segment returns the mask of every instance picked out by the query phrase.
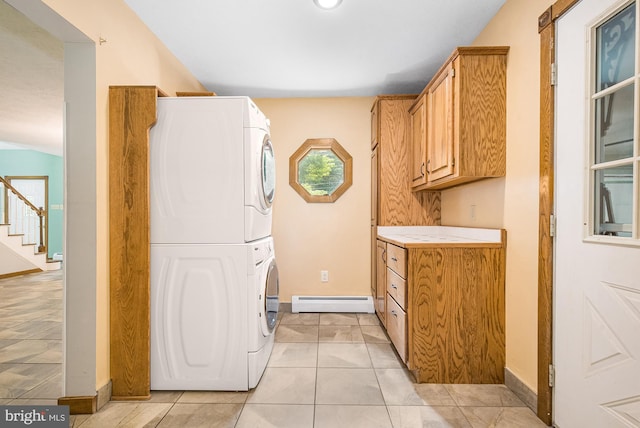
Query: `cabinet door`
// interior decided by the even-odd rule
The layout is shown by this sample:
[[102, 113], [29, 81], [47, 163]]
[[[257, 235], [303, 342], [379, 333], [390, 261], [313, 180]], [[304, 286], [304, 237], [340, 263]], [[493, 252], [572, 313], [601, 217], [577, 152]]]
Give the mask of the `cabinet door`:
[[427, 182], [426, 169], [426, 142], [427, 94], [424, 94], [412, 108], [410, 111], [411, 119], [411, 187], [417, 187]]
[[377, 146], [378, 142], [378, 121], [379, 113], [378, 115], [379, 106], [379, 102], [375, 102], [372, 108], [371, 113], [371, 147], [372, 149]]
[[378, 161], [378, 146], [372, 151], [371, 158], [371, 225], [370, 223], [371, 231], [371, 287], [372, 297], [376, 300], [377, 290], [376, 280], [377, 248], [377, 236], [378, 214], [378, 198], [379, 190]]
[[428, 93], [427, 148], [427, 167], [428, 181], [433, 181], [454, 174], [454, 102], [453, 83], [454, 73], [453, 63], [450, 63], [435, 80]]
[[378, 214], [379, 192], [378, 158], [379, 160], [378, 151], [378, 146], [371, 152], [371, 225], [375, 227], [378, 223]]
[[377, 243], [376, 276], [376, 285], [375, 308], [378, 315], [383, 325], [386, 325], [385, 321], [386, 301], [386, 243], [382, 241], [378, 240]]

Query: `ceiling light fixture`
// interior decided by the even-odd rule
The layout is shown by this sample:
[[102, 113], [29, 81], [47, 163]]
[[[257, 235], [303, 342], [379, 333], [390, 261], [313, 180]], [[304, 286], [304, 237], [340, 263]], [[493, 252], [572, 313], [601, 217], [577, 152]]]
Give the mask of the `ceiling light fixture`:
[[321, 8], [326, 10], [333, 9], [337, 7], [341, 4], [342, 0], [313, 0], [316, 5]]

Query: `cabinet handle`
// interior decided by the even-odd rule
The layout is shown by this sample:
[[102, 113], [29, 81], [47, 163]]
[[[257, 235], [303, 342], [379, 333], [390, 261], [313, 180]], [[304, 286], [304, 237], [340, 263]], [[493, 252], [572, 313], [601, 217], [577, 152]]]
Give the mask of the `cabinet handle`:
[[425, 175], [425, 165], [424, 161], [421, 165], [420, 171], [421, 173], [421, 177], [424, 177]]
[[393, 257], [390, 259], [394, 262], [397, 262], [398, 261], [397, 258]]
[[431, 159], [427, 160], [427, 166], [426, 173], [429, 174], [430, 174], [429, 165], [430, 167], [430, 160]]
[[395, 289], [399, 288], [394, 284], [391, 284], [391, 287]]
[[392, 310], [391, 313], [393, 316], [397, 317], [397, 314], [395, 310]]
[[383, 250], [382, 255], [382, 259], [385, 264], [386, 264], [387, 261], [386, 256], [386, 250], [387, 249]]

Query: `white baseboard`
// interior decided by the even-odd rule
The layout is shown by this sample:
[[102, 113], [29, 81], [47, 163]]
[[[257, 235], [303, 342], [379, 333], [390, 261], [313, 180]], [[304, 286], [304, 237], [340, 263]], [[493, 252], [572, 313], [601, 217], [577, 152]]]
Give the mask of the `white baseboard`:
[[291, 309], [291, 313], [308, 312], [338, 312], [361, 313], [375, 313], [372, 296], [292, 296]]

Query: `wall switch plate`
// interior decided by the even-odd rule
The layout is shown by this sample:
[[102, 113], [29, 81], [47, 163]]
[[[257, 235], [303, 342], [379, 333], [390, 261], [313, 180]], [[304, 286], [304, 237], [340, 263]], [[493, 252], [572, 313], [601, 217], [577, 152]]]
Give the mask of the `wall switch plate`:
[[329, 274], [327, 270], [321, 270], [320, 275], [321, 278], [321, 282], [328, 282], [329, 280]]

